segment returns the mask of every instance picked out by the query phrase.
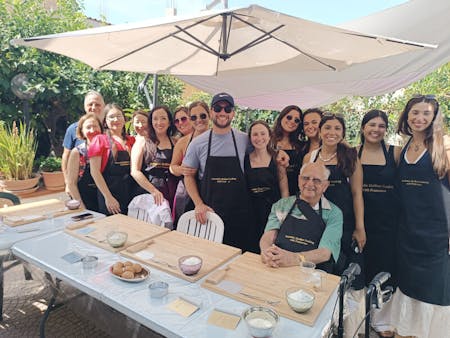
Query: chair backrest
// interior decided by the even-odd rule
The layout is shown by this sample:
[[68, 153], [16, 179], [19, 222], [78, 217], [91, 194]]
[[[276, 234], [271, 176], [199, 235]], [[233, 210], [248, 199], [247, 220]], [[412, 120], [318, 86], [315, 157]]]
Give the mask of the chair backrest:
[[11, 193], [4, 192], [0, 192], [0, 208], [1, 208], [5, 206], [19, 205], [21, 203], [19, 197]]
[[211, 212], [207, 212], [207, 220], [206, 224], [200, 224], [196, 219], [194, 210], [183, 213], [180, 218], [177, 225], [177, 230], [184, 233], [198, 237], [210, 240], [215, 242], [222, 243], [223, 239], [224, 231], [224, 224], [220, 216], [215, 213]]
[[133, 199], [128, 206], [128, 216], [141, 220], [148, 223], [164, 226], [172, 230], [173, 228], [173, 222], [170, 207], [168, 202], [164, 200], [163, 204], [159, 206], [154, 203], [153, 195], [149, 194], [142, 194], [133, 198]]

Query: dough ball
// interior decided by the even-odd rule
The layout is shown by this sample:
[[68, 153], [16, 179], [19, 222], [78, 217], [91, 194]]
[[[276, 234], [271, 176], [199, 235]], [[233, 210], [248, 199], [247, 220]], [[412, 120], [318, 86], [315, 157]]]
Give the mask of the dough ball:
[[123, 269], [124, 268], [120, 267], [114, 265], [112, 270], [113, 274], [120, 276], [121, 276], [122, 272], [123, 274]]
[[140, 264], [136, 263], [134, 265], [133, 263], [133, 268], [135, 273], [140, 273], [142, 270], [142, 266]]
[[123, 263], [121, 262], [116, 262], [113, 266], [113, 268], [118, 268], [122, 269], [123, 267]]
[[121, 277], [124, 278], [129, 279], [133, 279], [134, 277], [134, 273], [131, 271], [126, 271], [122, 273]]
[[133, 263], [129, 261], [126, 261], [122, 264], [125, 266], [132, 266], [133, 264]]
[[133, 267], [134, 266], [125, 266], [124, 271], [130, 271], [134, 273], [135, 271]]

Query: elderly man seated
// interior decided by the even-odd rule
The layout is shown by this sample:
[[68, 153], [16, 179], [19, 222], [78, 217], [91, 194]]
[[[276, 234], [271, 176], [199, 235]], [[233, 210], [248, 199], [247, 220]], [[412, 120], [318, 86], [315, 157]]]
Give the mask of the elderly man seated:
[[323, 194], [329, 185], [328, 179], [330, 172], [322, 163], [307, 163], [301, 168], [298, 181], [301, 196], [292, 196], [280, 199], [272, 207], [264, 233], [260, 240], [261, 256], [263, 263], [275, 268], [277, 267], [298, 265], [303, 260], [314, 262], [321, 269], [331, 272], [333, 263], [338, 261], [342, 231], [343, 218], [341, 210], [335, 205], [326, 199]]

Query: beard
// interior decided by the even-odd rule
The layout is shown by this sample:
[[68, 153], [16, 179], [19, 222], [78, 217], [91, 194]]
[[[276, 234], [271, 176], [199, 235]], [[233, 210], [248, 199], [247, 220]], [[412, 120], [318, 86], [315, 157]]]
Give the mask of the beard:
[[219, 128], [224, 129], [230, 126], [231, 124], [231, 120], [229, 117], [225, 124], [219, 124], [216, 116], [214, 119], [213, 117], [213, 121], [212, 119], [214, 125]]

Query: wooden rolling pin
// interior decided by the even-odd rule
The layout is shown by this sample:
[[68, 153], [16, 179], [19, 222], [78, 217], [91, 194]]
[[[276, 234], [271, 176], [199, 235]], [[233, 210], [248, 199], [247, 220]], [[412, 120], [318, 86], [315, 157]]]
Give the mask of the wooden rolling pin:
[[225, 276], [230, 267], [228, 266], [223, 269], [215, 271], [206, 278], [206, 282], [208, 282], [215, 285], [221, 282], [222, 280]]
[[147, 246], [153, 243], [154, 242], [151, 238], [150, 240], [144, 242], [138, 243], [127, 248], [126, 251], [130, 252], [131, 253], [135, 253], [143, 250], [147, 248]]
[[66, 229], [70, 230], [74, 230], [82, 228], [89, 224], [93, 223], [95, 221], [93, 220], [88, 220], [84, 221], [76, 222], [70, 224], [66, 226]]

